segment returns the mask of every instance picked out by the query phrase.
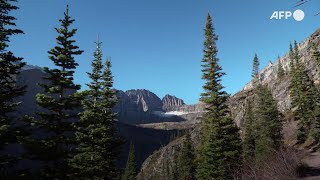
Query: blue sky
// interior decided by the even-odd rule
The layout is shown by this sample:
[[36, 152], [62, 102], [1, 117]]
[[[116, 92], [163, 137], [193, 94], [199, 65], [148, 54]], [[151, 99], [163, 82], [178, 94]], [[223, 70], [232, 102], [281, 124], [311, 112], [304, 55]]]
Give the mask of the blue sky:
[[75, 79], [85, 89], [85, 85], [89, 80], [85, 72], [91, 71], [90, 65], [95, 47], [94, 42], [99, 32], [103, 45], [104, 56], [112, 56], [114, 83], [115, 88], [123, 90], [136, 89], [148, 89], [155, 93], [161, 98], [166, 94], [171, 94], [183, 99], [189, 104], [198, 102], [199, 95], [202, 91], [201, 68], [203, 33], [207, 12], [212, 14], [216, 31], [219, 36], [218, 44], [220, 63], [227, 74], [223, 79], [223, 84], [228, 93], [233, 94], [240, 90], [250, 79], [252, 61], [254, 53], [258, 54], [262, 69], [269, 60], [274, 61], [278, 55], [283, 55], [287, 51], [289, 43], [294, 40], [302, 41], [320, 27], [320, 16], [315, 17], [314, 14], [320, 11], [320, 1], [313, 0], [308, 4], [298, 8], [306, 13], [304, 21], [298, 22], [291, 18], [287, 20], [269, 20], [274, 11], [293, 11], [297, 9], [293, 7], [295, 0], [267, 0], [263, 1], [251, 0], [152, 0], [51, 0], [20, 0], [18, 5], [21, 9], [13, 13], [18, 19], [17, 26], [26, 33], [12, 38], [10, 49], [18, 55], [24, 57], [26, 62], [33, 65], [52, 67], [52, 63], [48, 58], [47, 51], [56, 45], [55, 39], [57, 35], [53, 27], [59, 27], [58, 19], [62, 18], [67, 2], [70, 6], [70, 15], [77, 20], [73, 26], [79, 29], [75, 38], [79, 47], [86, 52], [75, 58], [80, 65], [77, 69]]

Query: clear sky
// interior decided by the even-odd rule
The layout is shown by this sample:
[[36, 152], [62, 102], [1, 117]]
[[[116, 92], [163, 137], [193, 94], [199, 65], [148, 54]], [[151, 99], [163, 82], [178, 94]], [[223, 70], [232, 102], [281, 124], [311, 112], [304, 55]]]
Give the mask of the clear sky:
[[314, 16], [320, 9], [320, 0], [313, 0], [308, 4], [300, 7], [306, 14], [304, 21], [298, 22], [291, 18], [287, 20], [269, 20], [274, 11], [293, 11], [299, 8], [294, 8], [295, 0], [173, 0], [53, 0], [20, 0], [17, 5], [21, 8], [13, 14], [18, 18], [17, 26], [26, 33], [12, 38], [11, 49], [18, 55], [24, 57], [27, 64], [52, 67], [52, 63], [48, 58], [47, 51], [56, 45], [55, 39], [57, 35], [53, 27], [59, 27], [58, 19], [62, 18], [67, 2], [70, 6], [70, 15], [77, 20], [73, 26], [79, 29], [75, 38], [79, 47], [86, 52], [75, 58], [80, 65], [77, 69], [75, 79], [85, 89], [85, 85], [89, 80], [85, 72], [91, 71], [90, 65], [95, 47], [94, 42], [99, 32], [103, 45], [104, 56], [112, 56], [113, 72], [115, 79], [114, 87], [121, 90], [138, 89], [147, 89], [155, 93], [161, 98], [166, 94], [171, 94], [183, 99], [189, 104], [198, 102], [199, 95], [202, 91], [201, 69], [200, 62], [202, 58], [203, 30], [208, 11], [212, 14], [216, 31], [219, 36], [218, 44], [220, 63], [227, 74], [223, 79], [223, 84], [228, 93], [233, 94], [240, 90], [250, 79], [252, 61], [254, 53], [258, 54], [262, 69], [270, 59], [274, 61], [278, 55], [283, 55], [287, 51], [289, 43], [294, 40], [302, 41], [320, 27], [320, 16]]

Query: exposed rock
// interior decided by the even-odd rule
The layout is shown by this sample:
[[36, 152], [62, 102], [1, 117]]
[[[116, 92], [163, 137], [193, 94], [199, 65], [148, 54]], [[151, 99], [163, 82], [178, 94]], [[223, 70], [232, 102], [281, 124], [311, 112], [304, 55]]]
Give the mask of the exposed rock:
[[165, 95], [165, 96], [162, 100], [162, 109], [165, 111], [174, 111], [178, 110], [179, 107], [185, 105], [184, 101], [183, 100], [178, 98], [174, 96], [169, 95]]
[[[278, 107], [280, 111], [284, 113], [289, 110], [291, 106], [291, 102], [289, 94], [289, 88], [290, 80], [288, 75], [290, 70], [290, 65], [289, 52], [282, 57], [272, 64], [273, 63], [269, 63], [259, 74], [259, 79], [262, 84], [266, 84], [270, 89], [274, 98], [278, 101]], [[320, 28], [308, 38], [304, 41], [298, 44], [299, 48], [299, 54], [301, 57], [301, 62], [306, 66], [306, 71], [311, 79], [315, 82], [315, 84], [319, 83], [319, 78], [317, 74], [318, 70], [312, 58], [312, 47], [314, 43], [319, 49], [320, 45]], [[233, 117], [237, 123], [240, 127], [243, 123], [243, 119], [245, 112], [246, 101], [251, 94], [252, 96], [252, 81], [246, 84], [242, 90], [230, 98], [229, 103]], [[277, 77], [279, 61], [281, 63], [285, 71], [285, 76], [280, 79]]]
[[161, 100], [158, 96], [151, 92], [147, 90], [143, 89], [139, 89], [137, 90], [129, 90], [125, 92], [129, 97], [132, 100], [139, 106], [141, 106], [144, 112], [150, 111], [148, 112], [157, 111], [162, 111], [162, 102]]

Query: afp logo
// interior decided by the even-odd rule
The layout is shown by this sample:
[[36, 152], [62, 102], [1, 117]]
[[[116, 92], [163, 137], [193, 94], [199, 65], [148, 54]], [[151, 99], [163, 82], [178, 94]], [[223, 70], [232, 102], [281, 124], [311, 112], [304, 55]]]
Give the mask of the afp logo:
[[274, 11], [270, 18], [271, 20], [273, 19], [277, 20], [281, 20], [285, 19], [286, 20], [292, 17], [297, 21], [302, 21], [304, 19], [305, 15], [305, 13], [301, 10], [299, 9], [293, 12], [293, 13], [290, 11]]

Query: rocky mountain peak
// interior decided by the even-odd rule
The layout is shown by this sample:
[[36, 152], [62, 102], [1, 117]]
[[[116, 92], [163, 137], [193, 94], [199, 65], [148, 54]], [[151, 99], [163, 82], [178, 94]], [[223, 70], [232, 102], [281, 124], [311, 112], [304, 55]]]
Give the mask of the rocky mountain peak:
[[162, 111], [162, 102], [160, 98], [156, 95], [148, 90], [144, 89], [139, 89], [135, 90], [129, 90], [125, 92], [130, 98], [132, 100], [138, 105], [141, 105], [142, 107], [144, 112], [151, 111]]
[[185, 105], [184, 101], [181, 99], [171, 95], [167, 94], [167, 96], [166, 94], [162, 100], [162, 109], [167, 112], [170, 111], [176, 111], [180, 106]]

